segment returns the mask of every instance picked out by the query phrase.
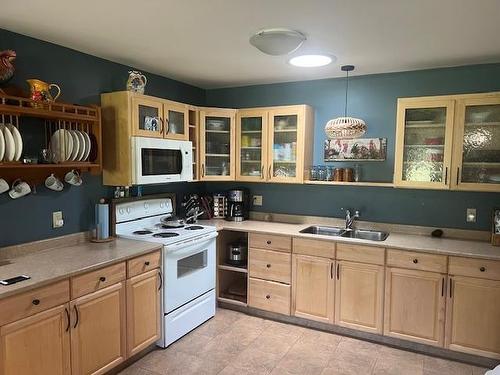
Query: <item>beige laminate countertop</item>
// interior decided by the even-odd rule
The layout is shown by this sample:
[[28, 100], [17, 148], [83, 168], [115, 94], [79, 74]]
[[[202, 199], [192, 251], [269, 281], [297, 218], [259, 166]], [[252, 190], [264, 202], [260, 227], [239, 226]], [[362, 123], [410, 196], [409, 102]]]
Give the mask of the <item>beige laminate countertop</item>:
[[300, 233], [301, 230], [312, 224], [292, 224], [249, 220], [241, 222], [231, 222], [219, 219], [214, 220], [205, 220], [199, 221], [200, 224], [216, 226], [218, 230], [232, 230], [237, 231], [278, 234], [290, 236], [333, 241], [341, 243], [354, 243], [380, 247], [408, 250], [446, 255], [450, 255], [488, 259], [500, 260], [500, 247], [492, 246], [489, 242], [473, 241], [445, 238], [435, 238], [428, 236], [390, 232], [389, 236], [386, 240], [381, 242], [366, 240]]
[[44, 250], [28, 255], [9, 259], [11, 264], [0, 266], [0, 279], [5, 279], [24, 274], [32, 278], [9, 286], [0, 285], [0, 299], [20, 292], [32, 289], [79, 274], [142, 255], [160, 249], [161, 245], [155, 243], [122, 239], [107, 243], [94, 243], [88, 242], [75, 245]]

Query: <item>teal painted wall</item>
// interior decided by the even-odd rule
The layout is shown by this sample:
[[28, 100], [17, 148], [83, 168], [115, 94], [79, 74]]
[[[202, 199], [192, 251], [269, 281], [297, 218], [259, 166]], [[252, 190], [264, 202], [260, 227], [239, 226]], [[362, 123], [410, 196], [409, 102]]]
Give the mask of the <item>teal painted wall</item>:
[[[216, 185], [207, 184], [207, 189], [220, 190], [236, 186], [246, 186], [254, 193], [263, 195], [264, 206], [253, 208], [259, 211], [325, 216], [342, 217], [341, 207], [361, 209], [363, 219], [384, 222], [488, 230], [491, 224], [491, 211], [493, 207], [500, 207], [500, 193], [454, 192], [356, 187], [225, 183]], [[402, 97], [500, 91], [500, 64], [483, 65], [353, 77], [350, 80], [349, 114], [364, 119], [369, 127], [365, 137], [388, 137], [388, 159], [384, 162], [361, 162], [364, 179], [374, 181], [392, 181], [394, 158], [397, 98]], [[343, 114], [345, 89], [345, 78], [207, 90], [207, 105], [212, 106], [241, 108], [305, 103], [313, 106], [315, 113], [314, 164], [324, 164], [323, 159], [324, 126], [328, 120]], [[468, 225], [465, 221], [465, 209], [474, 206], [478, 213], [477, 223]], [[352, 166], [350, 163], [328, 163], [332, 165]]]

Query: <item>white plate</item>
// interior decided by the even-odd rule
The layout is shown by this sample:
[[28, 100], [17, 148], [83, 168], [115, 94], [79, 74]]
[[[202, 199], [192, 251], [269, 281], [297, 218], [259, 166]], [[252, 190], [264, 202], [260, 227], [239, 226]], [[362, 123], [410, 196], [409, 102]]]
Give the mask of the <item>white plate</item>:
[[12, 134], [5, 124], [2, 128], [5, 142], [5, 150], [4, 161], [5, 161], [9, 162], [14, 160], [15, 152], [16, 154], [16, 149], [13, 135]]
[[79, 139], [76, 133], [76, 131], [70, 130], [69, 131], [69, 132], [72, 138], [73, 144], [73, 148], [69, 159], [72, 161], [74, 161], [76, 160], [79, 153], [80, 144]]
[[3, 133], [2, 129], [3, 125], [0, 125], [0, 162], [2, 161], [5, 153], [5, 142]]
[[91, 143], [89, 135], [85, 132], [82, 132], [83, 135], [85, 140], [85, 152], [83, 157], [82, 160], [83, 161], [87, 160], [88, 157], [90, 153], [91, 147]]
[[489, 175], [489, 180], [493, 182], [500, 182], [500, 175], [491, 175], [490, 177]]
[[19, 131], [14, 125], [10, 124], [11, 125], [7, 125], [14, 139], [15, 145], [15, 154], [14, 159], [15, 161], [19, 161], [21, 157], [23, 149], [23, 143], [21, 135]]
[[77, 135], [79, 142], [79, 151], [76, 160], [81, 162], [85, 153], [85, 138], [82, 132], [80, 131], [75, 131], [75, 132]]
[[63, 129], [59, 129], [53, 134], [51, 138], [50, 145], [51, 150], [53, 159], [55, 163], [67, 161], [71, 155], [73, 147], [73, 140], [71, 134], [67, 130]]

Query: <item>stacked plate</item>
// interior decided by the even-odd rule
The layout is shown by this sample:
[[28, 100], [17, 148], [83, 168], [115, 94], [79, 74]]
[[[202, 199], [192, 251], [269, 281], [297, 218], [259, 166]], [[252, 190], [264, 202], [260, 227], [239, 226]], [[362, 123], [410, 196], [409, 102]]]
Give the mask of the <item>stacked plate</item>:
[[23, 144], [21, 135], [18, 129], [14, 126], [10, 124], [0, 124], [0, 162], [2, 161], [6, 162], [19, 161], [21, 157], [23, 149]]
[[91, 140], [89, 136], [86, 132], [75, 130], [58, 129], [52, 136], [50, 142], [50, 146], [53, 162], [57, 163], [69, 161], [85, 161], [89, 156], [91, 149]]

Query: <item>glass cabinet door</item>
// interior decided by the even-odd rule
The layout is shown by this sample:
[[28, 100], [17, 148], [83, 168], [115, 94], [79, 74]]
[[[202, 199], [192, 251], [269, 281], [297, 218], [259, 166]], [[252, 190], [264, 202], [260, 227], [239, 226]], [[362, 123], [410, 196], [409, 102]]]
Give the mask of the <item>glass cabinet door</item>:
[[156, 137], [160, 138], [163, 137], [164, 122], [163, 117], [163, 105], [161, 101], [156, 101], [141, 97], [134, 97], [132, 99], [132, 134], [136, 136], [152, 137]]
[[236, 158], [237, 162], [236, 169], [236, 175], [238, 180], [246, 181], [265, 180], [266, 163], [267, 117], [267, 112], [247, 110], [249, 111], [241, 110], [238, 112], [237, 127], [237, 147]]
[[425, 188], [448, 189], [450, 181], [450, 167], [451, 159], [454, 104], [452, 100], [429, 101], [421, 100], [411, 100], [407, 102], [403, 100], [398, 101], [398, 115], [395, 169], [395, 184], [401, 186]]
[[457, 115], [457, 130], [455, 136], [456, 145], [454, 158], [456, 162], [453, 169], [454, 174], [453, 183], [460, 189], [465, 189], [491, 191], [500, 191], [500, 97], [491, 97], [467, 99], [458, 102]]
[[234, 116], [227, 116], [215, 111], [210, 112], [201, 112], [201, 124], [202, 124], [200, 145], [202, 145], [201, 154], [201, 178], [207, 180], [229, 180], [234, 178], [234, 167], [233, 158], [235, 145], [233, 140], [234, 132]]
[[179, 103], [174, 103], [170, 102], [164, 105], [165, 123], [166, 123], [165, 128], [164, 137], [170, 139], [188, 140], [189, 135], [188, 132], [188, 110], [187, 106]]

